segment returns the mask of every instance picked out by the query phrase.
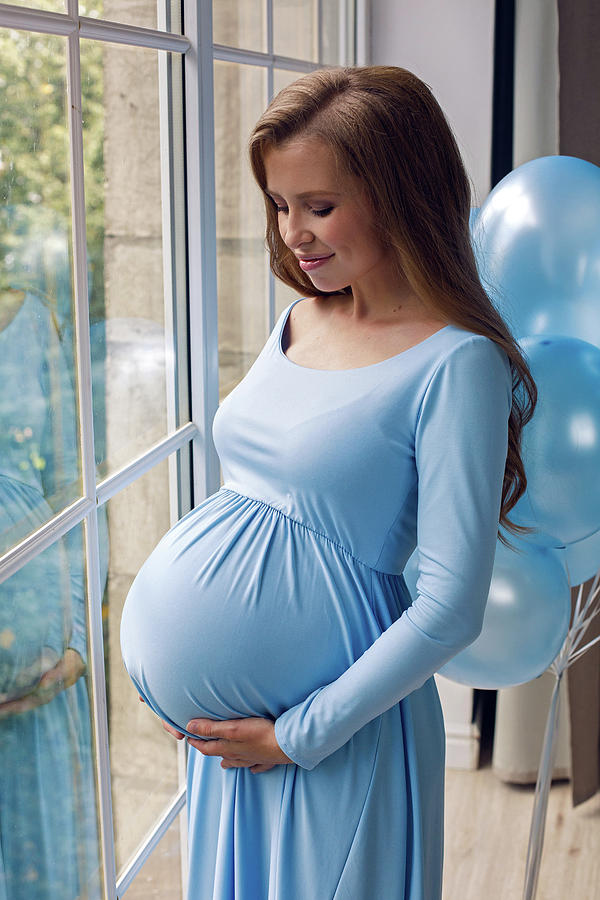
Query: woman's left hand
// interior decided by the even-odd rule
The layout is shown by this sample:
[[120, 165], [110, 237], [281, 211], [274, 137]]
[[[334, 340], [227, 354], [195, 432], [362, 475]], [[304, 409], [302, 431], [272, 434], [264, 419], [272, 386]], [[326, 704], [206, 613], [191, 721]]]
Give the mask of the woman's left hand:
[[280, 748], [275, 738], [274, 721], [259, 716], [221, 721], [201, 718], [191, 720], [187, 726], [187, 730], [203, 737], [214, 738], [209, 741], [188, 738], [188, 743], [204, 755], [222, 757], [221, 767], [225, 768], [246, 767], [254, 773], [264, 772], [279, 764], [288, 764], [293, 762]]

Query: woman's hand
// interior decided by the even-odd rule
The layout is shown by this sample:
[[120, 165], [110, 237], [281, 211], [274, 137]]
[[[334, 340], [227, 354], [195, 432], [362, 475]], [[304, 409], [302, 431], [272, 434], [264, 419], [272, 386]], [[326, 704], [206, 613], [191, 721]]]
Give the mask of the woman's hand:
[[85, 672], [85, 664], [77, 651], [68, 647], [64, 655], [53, 668], [44, 673], [34, 690], [22, 697], [0, 704], [0, 718], [23, 713], [50, 702], [58, 694], [75, 683]]
[[250, 717], [220, 721], [201, 718], [191, 720], [187, 725], [187, 730], [195, 734], [213, 739], [209, 741], [188, 738], [188, 743], [204, 755], [222, 757], [221, 767], [226, 768], [245, 767], [255, 774], [267, 771], [278, 764], [288, 764], [293, 762], [280, 748], [275, 737], [274, 722], [268, 718]]

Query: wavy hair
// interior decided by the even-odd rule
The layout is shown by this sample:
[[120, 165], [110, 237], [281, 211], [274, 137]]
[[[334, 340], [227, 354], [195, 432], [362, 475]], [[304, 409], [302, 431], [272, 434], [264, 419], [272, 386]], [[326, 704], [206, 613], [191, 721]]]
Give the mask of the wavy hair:
[[[512, 373], [513, 400], [508, 425], [508, 444], [499, 523], [517, 535], [537, 530], [511, 521], [507, 515], [526, 490], [527, 482], [521, 455], [521, 430], [532, 417], [537, 401], [537, 389], [526, 361], [508, 327], [486, 293], [478, 273], [470, 235], [471, 184], [449, 123], [427, 84], [405, 69], [388, 66], [329, 68], [308, 73], [279, 92], [256, 123], [249, 141], [250, 164], [255, 178], [264, 195], [266, 212], [266, 242], [274, 275], [303, 295], [316, 296], [316, 289], [280, 236], [276, 205], [266, 192], [265, 151], [297, 138], [315, 138], [324, 142], [333, 152], [341, 172], [359, 182], [369, 203], [382, 246], [393, 254], [398, 269], [427, 309], [444, 321], [485, 336], [499, 344], [509, 357]], [[499, 530], [499, 540], [511, 546]], [[342, 293], [352, 294], [349, 285]]]

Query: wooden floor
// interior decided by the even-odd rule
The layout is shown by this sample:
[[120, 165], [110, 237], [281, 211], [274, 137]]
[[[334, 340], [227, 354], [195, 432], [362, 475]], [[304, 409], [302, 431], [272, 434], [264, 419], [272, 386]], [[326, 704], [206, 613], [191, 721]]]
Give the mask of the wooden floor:
[[[505, 784], [496, 777], [488, 765], [475, 771], [446, 770], [445, 860], [443, 900], [521, 900], [522, 896], [534, 787]], [[571, 785], [565, 781], [552, 784], [548, 806], [544, 844], [536, 900], [600, 900], [600, 794], [575, 808], [571, 804]]]

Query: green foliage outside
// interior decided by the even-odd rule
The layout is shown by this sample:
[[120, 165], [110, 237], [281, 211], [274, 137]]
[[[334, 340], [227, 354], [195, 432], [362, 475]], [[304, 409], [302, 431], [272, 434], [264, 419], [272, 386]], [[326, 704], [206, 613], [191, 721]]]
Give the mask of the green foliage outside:
[[[31, 288], [44, 295], [54, 307], [62, 321], [70, 320], [72, 290], [71, 215], [66, 38], [0, 28], [0, 289], [10, 286]], [[81, 41], [87, 244], [89, 281], [92, 320], [103, 318], [104, 179], [103, 170], [103, 135], [104, 127], [102, 46], [99, 42]], [[56, 9], [47, 1], [37, 6]]]

